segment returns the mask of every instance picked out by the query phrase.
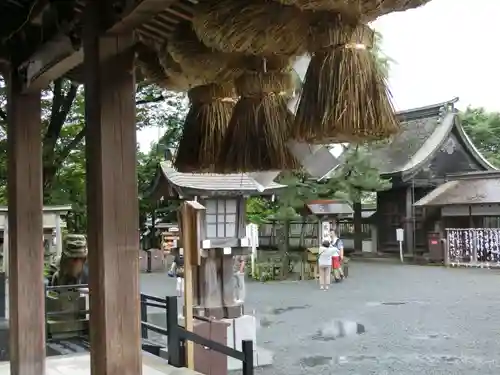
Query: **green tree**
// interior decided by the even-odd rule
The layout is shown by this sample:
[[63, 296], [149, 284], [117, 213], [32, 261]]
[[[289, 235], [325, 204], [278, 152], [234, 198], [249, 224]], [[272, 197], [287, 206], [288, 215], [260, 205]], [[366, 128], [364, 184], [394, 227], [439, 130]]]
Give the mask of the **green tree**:
[[384, 53], [382, 49], [383, 39], [383, 35], [379, 32], [375, 30], [374, 39], [374, 43], [371, 51], [375, 56], [379, 65], [379, 67], [383, 73], [385, 77], [388, 77], [391, 65], [395, 63], [393, 59]]
[[461, 123], [465, 131], [473, 143], [486, 159], [497, 167], [500, 167], [500, 113], [496, 112], [489, 112], [482, 108], [475, 108], [469, 107], [464, 111], [459, 113]]
[[182, 130], [183, 122], [187, 109], [187, 104], [183, 96], [175, 95], [171, 95], [165, 104], [168, 107], [159, 114], [158, 124], [164, 132], [162, 136], [158, 141], [153, 143], [148, 153], [138, 152], [138, 164], [137, 168], [138, 176], [138, 185], [140, 196], [139, 202], [140, 214], [140, 226], [144, 228], [146, 221], [150, 219], [162, 218], [166, 220], [176, 220], [176, 202], [157, 202], [149, 197], [149, 193], [160, 162], [165, 160], [165, 154], [168, 150], [177, 146]]
[[375, 192], [385, 190], [391, 187], [391, 182], [381, 177], [378, 169], [373, 167], [369, 155], [363, 146], [357, 145], [345, 149], [342, 156], [343, 162], [333, 173], [330, 178], [326, 183], [326, 193], [337, 198], [343, 199], [353, 204], [354, 216], [354, 246], [355, 250], [362, 250], [362, 203], [364, 196], [367, 192]]
[[[68, 216], [68, 229], [75, 231], [84, 231], [86, 227], [85, 159], [84, 147], [85, 127], [83, 86], [72, 83], [64, 79], [58, 79], [46, 90], [42, 90], [42, 104], [43, 176], [44, 204], [69, 204], [73, 205], [73, 210]], [[183, 94], [166, 92], [158, 87], [142, 82], [137, 85], [136, 96], [136, 122], [138, 130], [154, 126], [171, 131], [169, 127], [171, 114], [185, 100]], [[0, 204], [6, 204], [6, 154], [7, 118], [6, 105], [7, 101], [5, 83], [0, 76]]]

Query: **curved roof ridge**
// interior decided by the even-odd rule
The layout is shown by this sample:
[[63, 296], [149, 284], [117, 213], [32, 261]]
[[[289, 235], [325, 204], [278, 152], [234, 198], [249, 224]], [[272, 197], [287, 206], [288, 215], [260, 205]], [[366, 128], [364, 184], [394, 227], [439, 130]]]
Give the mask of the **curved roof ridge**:
[[409, 120], [432, 116], [436, 116], [442, 114], [444, 109], [445, 113], [454, 110], [454, 104], [459, 101], [459, 96], [452, 99], [444, 102], [443, 102], [425, 106], [399, 111], [396, 114], [400, 121], [407, 121]]

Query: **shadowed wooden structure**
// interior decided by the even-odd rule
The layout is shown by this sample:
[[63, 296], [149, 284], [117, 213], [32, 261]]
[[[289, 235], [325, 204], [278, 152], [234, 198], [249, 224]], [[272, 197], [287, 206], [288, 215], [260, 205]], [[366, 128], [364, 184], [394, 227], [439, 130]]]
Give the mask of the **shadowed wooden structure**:
[[[43, 278], [44, 256], [39, 244], [43, 234], [42, 217], [42, 156], [41, 89], [46, 88], [52, 80], [62, 76], [84, 81], [86, 109], [86, 146], [88, 193], [88, 227], [91, 303], [91, 374], [122, 375], [135, 375], [143, 372], [140, 336], [139, 282], [137, 251], [139, 247], [138, 206], [122, 202], [137, 202], [135, 101], [134, 30], [140, 27], [145, 34], [159, 32], [150, 29], [166, 32], [185, 14], [174, 9], [159, 14], [174, 2], [153, 0], [133, 1], [114, 1], [94, 0], [82, 1], [10, 0], [0, 2], [0, 69], [8, 87], [8, 163], [9, 235], [10, 360], [10, 374], [15, 375], [43, 375], [45, 371], [45, 335]], [[155, 17], [160, 26], [141, 26]]]

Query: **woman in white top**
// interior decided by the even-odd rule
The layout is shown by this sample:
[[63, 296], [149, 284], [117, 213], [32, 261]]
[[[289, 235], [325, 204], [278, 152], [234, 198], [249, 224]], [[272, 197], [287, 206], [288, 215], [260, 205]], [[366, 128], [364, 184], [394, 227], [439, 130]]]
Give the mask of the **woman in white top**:
[[331, 282], [332, 258], [339, 250], [331, 245], [329, 240], [323, 240], [323, 241], [319, 249], [318, 257], [319, 279], [320, 289], [327, 290]]

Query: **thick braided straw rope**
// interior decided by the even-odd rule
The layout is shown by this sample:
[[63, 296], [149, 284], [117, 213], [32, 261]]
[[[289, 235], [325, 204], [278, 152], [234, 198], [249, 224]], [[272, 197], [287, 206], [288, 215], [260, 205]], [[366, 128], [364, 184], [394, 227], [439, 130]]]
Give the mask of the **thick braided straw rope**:
[[198, 38], [192, 27], [191, 23], [186, 22], [178, 25], [167, 46], [167, 50], [172, 59], [181, 66], [183, 71], [187, 74], [202, 77], [206, 82], [211, 82], [221, 75], [223, 71], [230, 62], [232, 55], [215, 50], [204, 45]]
[[158, 57], [159, 61], [168, 77], [169, 76], [171, 81], [179, 91], [186, 91], [192, 88], [206, 83], [206, 80], [199, 74], [189, 74], [184, 71], [180, 64], [176, 62], [168, 52], [166, 46], [158, 47], [160, 52]]
[[383, 15], [391, 13], [404, 11], [422, 6], [431, 0], [275, 0], [283, 4], [294, 6], [302, 10], [325, 11], [339, 12], [346, 15], [352, 15], [363, 20], [365, 22], [371, 21]]
[[258, 55], [277, 54], [291, 56], [298, 56], [305, 53], [307, 21], [296, 7], [288, 7], [269, 0], [254, 0], [250, 2], [245, 0], [210, 0], [199, 4], [193, 18], [193, 27], [199, 39], [207, 46], [221, 51], [231, 53], [235, 52]]

